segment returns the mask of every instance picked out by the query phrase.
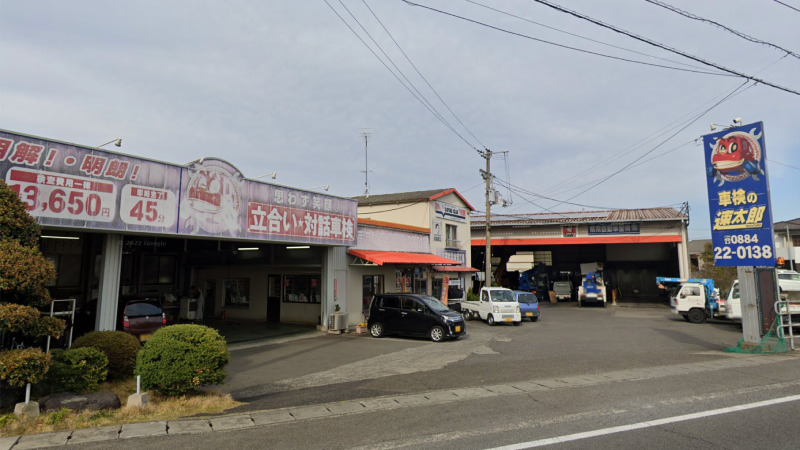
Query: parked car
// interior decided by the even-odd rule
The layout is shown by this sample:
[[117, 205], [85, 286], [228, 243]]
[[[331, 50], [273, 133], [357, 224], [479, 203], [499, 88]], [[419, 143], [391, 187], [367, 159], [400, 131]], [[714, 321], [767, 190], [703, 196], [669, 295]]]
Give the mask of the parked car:
[[536, 294], [525, 291], [514, 290], [513, 293], [520, 306], [521, 315], [523, 319], [527, 318], [534, 322], [538, 321], [540, 314], [539, 302]]
[[141, 299], [128, 301], [124, 306], [122, 314], [122, 327], [123, 331], [133, 335], [143, 342], [149, 339], [155, 331], [156, 331], [167, 324], [166, 315], [158, 301]]
[[454, 339], [466, 333], [464, 320], [461, 314], [450, 309], [436, 298], [422, 295], [397, 293], [391, 294], [376, 294], [371, 301], [368, 322], [368, 328], [372, 336], [378, 338], [388, 334], [395, 334], [430, 338], [433, 342], [439, 342], [449, 338]]

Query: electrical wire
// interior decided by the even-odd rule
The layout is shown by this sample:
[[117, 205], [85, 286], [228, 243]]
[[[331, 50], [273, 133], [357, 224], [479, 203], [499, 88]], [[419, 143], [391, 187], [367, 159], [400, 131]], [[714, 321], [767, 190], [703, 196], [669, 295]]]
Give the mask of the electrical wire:
[[716, 26], [748, 41], [772, 47], [796, 58], [800, 59], [800, 55], [792, 51], [766, 41], [760, 40], [726, 26], [715, 21], [701, 17], [683, 10], [671, 5], [655, 0], [644, 0], [644, 1], [671, 11], [683, 16], [694, 20], [708, 23]]
[[675, 67], [624, 58], [564, 45], [508, 30], [462, 16], [451, 13], [407, 0], [400, 0], [409, 5], [418, 7], [469, 22], [505, 33], [558, 47], [583, 53], [631, 63], [679, 71], [720, 76], [738, 76], [726, 73], [702, 71]]
[[379, 61], [403, 86], [413, 96], [432, 114], [471, 148], [481, 152], [462, 135], [456, 130], [433, 108], [422, 99], [408, 86], [400, 78], [380, 57], [358, 33], [339, 13], [327, 0], [323, 0], [333, 12], [350, 30], [359, 40]]
[[479, 3], [473, 0], [463, 0], [469, 3], [488, 9], [495, 12], [551, 30], [591, 42], [635, 54], [676, 64], [697, 69], [701, 69], [701, 67], [652, 55], [604, 42], [574, 33], [557, 28], [544, 24], [504, 11]]
[[592, 189], [610, 179], [623, 171], [628, 169], [643, 158], [656, 150], [666, 143], [671, 139], [694, 123], [717, 106], [727, 100], [746, 85], [750, 82], [746, 80], [727, 96], [703, 112], [660, 143], [620, 169], [611, 174], [594, 184], [590, 187], [585, 189], [569, 198], [566, 200], [571, 200]]
[[383, 23], [367, 3], [366, 0], [362, 0], [367, 9], [369, 10], [396, 46], [416, 72], [423, 80], [431, 90], [439, 101], [440, 101], [456, 120], [482, 147], [485, 147], [483, 143], [477, 138], [461, 120], [444, 100], [412, 61]]
[[777, 0], [772, 0], [775, 2], [793, 10], [800, 12], [800, 9], [796, 8], [781, 1]]
[[662, 44], [635, 34], [598, 20], [563, 7], [545, 0], [531, 0], [556, 10], [573, 16], [619, 33], [648, 44], [682, 56], [736, 76], [796, 95], [800, 95], [800, 92], [792, 89], [769, 82], [723, 66]]

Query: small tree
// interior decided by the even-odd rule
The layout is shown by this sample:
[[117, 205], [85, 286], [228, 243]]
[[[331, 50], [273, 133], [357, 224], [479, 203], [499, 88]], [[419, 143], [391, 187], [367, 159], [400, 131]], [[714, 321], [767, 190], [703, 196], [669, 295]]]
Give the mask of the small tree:
[[[64, 321], [50, 317], [42, 317], [38, 309], [50, 305], [51, 299], [45, 284], [56, 276], [55, 268], [38, 250], [38, 242], [42, 229], [28, 213], [26, 205], [19, 199], [16, 193], [0, 179], [0, 333], [4, 336], [15, 335], [28, 342], [43, 336], [59, 337], [65, 329]], [[39, 349], [0, 349], [0, 381], [15, 387], [23, 387], [28, 383], [35, 384], [41, 380], [49, 367], [50, 358]]]
[[713, 248], [711, 243], [705, 243], [704, 252], [699, 256], [702, 262], [699, 274], [699, 278], [709, 278], [713, 280], [716, 287], [720, 289], [720, 293], [724, 295], [724, 290], [729, 288], [737, 277], [737, 268], [728, 266], [715, 266], [713, 256]]

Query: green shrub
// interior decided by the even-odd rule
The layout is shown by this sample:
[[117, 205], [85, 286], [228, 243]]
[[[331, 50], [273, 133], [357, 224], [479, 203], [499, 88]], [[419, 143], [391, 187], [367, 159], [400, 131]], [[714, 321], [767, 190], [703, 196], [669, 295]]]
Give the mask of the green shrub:
[[467, 291], [466, 300], [469, 301], [473, 301], [477, 302], [479, 299], [479, 295], [471, 290], [469, 290]]
[[76, 339], [72, 345], [72, 349], [79, 348], [92, 347], [97, 349], [104, 353], [108, 359], [108, 378], [114, 380], [121, 380], [132, 376], [136, 363], [137, 355], [141, 348], [141, 345], [136, 337], [127, 333], [120, 331], [93, 331]]
[[42, 388], [48, 392], [67, 392], [80, 393], [97, 391], [101, 382], [105, 381], [107, 374], [108, 359], [104, 353], [95, 348], [86, 347], [66, 350], [60, 349], [51, 350], [52, 362], [50, 369], [45, 375]]
[[51, 356], [37, 348], [28, 348], [24, 349], [18, 349], [0, 352], [0, 381], [6, 381], [10, 386], [23, 387], [28, 383], [35, 384], [42, 380], [42, 377], [51, 365]]
[[225, 380], [224, 366], [229, 362], [229, 355], [225, 341], [215, 329], [199, 325], [185, 324], [164, 327], [157, 331], [146, 343], [138, 355], [135, 374], [140, 375], [143, 388], [156, 390], [167, 395], [178, 395], [197, 390], [201, 385], [218, 384]]

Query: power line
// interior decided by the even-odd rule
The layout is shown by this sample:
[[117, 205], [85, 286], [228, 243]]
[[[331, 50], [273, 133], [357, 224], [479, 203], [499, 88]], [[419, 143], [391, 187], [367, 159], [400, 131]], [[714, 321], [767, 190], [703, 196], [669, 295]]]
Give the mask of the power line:
[[400, 0], [411, 6], [415, 6], [472, 23], [505, 33], [562, 48], [593, 55], [626, 62], [643, 65], [667, 69], [701, 74], [721, 76], [737, 76], [724, 73], [695, 70], [645, 62], [610, 55], [569, 46], [537, 38], [527, 35], [508, 30], [475, 20], [424, 5], [418, 4], [408, 0]]
[[544, 0], [531, 0], [556, 10], [573, 16], [630, 37], [653, 46], [666, 50], [728, 73], [790, 93], [800, 96], [800, 92], [743, 73], [700, 58], [646, 38], [637, 35], [633, 33], [595, 19]]
[[390, 63], [404, 79], [417, 95], [415, 97], [426, 105], [431, 112], [444, 124], [473, 148], [475, 148], [465, 140], [444, 118], [436, 109], [414, 85], [405, 75], [399, 67], [395, 64], [391, 58], [383, 49], [366, 29], [341, 0], [338, 1], [342, 6], [370, 39]]
[[372, 9], [366, 2], [366, 0], [362, 0], [367, 9], [369, 10], [396, 46], [416, 72], [423, 80], [439, 100], [464, 129], [479, 143], [481, 147], [486, 147], [466, 126], [432, 86], [409, 57], [383, 23], [378, 17]]
[[691, 19], [712, 24], [746, 40], [755, 43], [761, 44], [775, 48], [786, 53], [796, 58], [800, 59], [800, 55], [792, 51], [766, 41], [760, 40], [721, 24], [715, 21], [701, 17], [683, 10], [671, 5], [655, 0], [644, 0], [647, 2], [666, 9]]
[[793, 10], [800, 12], [800, 9], [796, 8], [781, 1], [777, 0], [773, 0], [773, 1]]
[[464, 0], [467, 2], [516, 19], [520, 20], [545, 28], [581, 39], [609, 47], [647, 57], [656, 59], [676, 64], [699, 69], [699, 66], [693, 66], [689, 64], [652, 55], [604, 42], [564, 30], [544, 24], [504, 11], [482, 4], [472, 0]]
[[334, 13], [362, 43], [379, 61], [403, 86], [413, 96], [441, 122], [471, 148], [480, 151], [468, 141], [457, 131], [437, 112], [422, 99], [410, 88], [403, 82], [400, 78], [378, 55], [350, 25], [333, 7], [327, 0], [324, 1]]
[[747, 80], [739, 86], [727, 96], [697, 116], [663, 141], [634, 160], [622, 168], [604, 178], [588, 188], [587, 188], [567, 199], [570, 200], [592, 189], [625, 170], [629, 168], [646, 156], [656, 150], [664, 144], [698, 120], [717, 106], [728, 99], [747, 84], [750, 82]]

